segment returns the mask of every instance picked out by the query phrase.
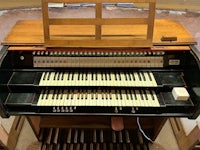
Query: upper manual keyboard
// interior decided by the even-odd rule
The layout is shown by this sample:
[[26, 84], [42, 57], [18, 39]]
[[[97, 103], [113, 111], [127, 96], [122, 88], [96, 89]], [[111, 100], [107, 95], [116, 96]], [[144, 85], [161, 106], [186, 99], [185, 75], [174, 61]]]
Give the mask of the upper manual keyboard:
[[115, 72], [109, 72], [101, 71], [103, 72], [98, 71], [96, 72], [93, 71], [89, 72], [76, 72], [70, 71], [68, 72], [43, 72], [39, 83], [39, 86], [122, 86], [143, 87], [156, 87], [157, 85], [156, 81], [152, 72], [146, 71], [148, 72], [142, 72], [132, 71], [134, 72], [127, 71], [121, 72], [123, 71]]

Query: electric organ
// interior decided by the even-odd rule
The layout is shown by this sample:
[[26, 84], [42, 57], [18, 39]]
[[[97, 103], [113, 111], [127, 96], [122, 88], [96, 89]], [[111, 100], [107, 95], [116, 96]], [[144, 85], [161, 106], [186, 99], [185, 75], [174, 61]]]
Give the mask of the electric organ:
[[[147, 131], [150, 136], [155, 139], [167, 117], [182, 117], [195, 118], [199, 115], [200, 101], [200, 75], [199, 52], [195, 47], [196, 42], [188, 32], [177, 22], [170, 20], [164, 20], [154, 19], [155, 9], [155, 1], [149, 1], [149, 18], [122, 18], [118, 19], [102, 18], [102, 10], [101, 1], [96, 2], [96, 18], [92, 19], [62, 19], [48, 18], [47, 5], [49, 1], [43, 0], [43, 21], [35, 20], [18, 21], [3, 42], [3, 47], [0, 53], [0, 113], [2, 117], [8, 117], [11, 115], [27, 115], [37, 137], [49, 146], [55, 146], [55, 142], [51, 143], [53, 141], [61, 141], [60, 147], [72, 149], [101, 149], [133, 149], [137, 147], [145, 150], [148, 146], [137, 131], [135, 131], [137, 122], [135, 117], [141, 117], [141, 123]], [[124, 123], [125, 130], [121, 131], [111, 131], [110, 123], [114, 117], [121, 117]], [[48, 139], [40, 136], [41, 133], [53, 138], [57, 137], [56, 140]], [[139, 137], [136, 141], [140, 144], [136, 144], [130, 141], [135, 141], [135, 136], [131, 135], [131, 133]], [[119, 24], [117, 31], [112, 29]], [[75, 24], [78, 24], [77, 28], [71, 27]], [[83, 35], [77, 35], [78, 30]], [[63, 142], [62, 136], [65, 137]]]

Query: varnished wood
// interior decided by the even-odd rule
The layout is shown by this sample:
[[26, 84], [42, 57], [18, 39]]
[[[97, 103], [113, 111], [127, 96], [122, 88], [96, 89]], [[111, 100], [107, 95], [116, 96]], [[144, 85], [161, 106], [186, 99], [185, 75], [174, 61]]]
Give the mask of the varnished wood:
[[170, 121], [172, 128], [173, 131], [179, 147], [180, 149], [181, 150], [191, 150], [195, 149], [195, 146], [200, 143], [200, 128], [198, 124], [196, 125], [188, 135], [186, 135], [182, 124], [180, 118], [170, 118]]
[[24, 116], [19, 116], [15, 117], [15, 118], [13, 122], [10, 130], [8, 134], [7, 132], [0, 124], [0, 150], [2, 145], [4, 149], [12, 150], [15, 149], [15, 148], [17, 144], [18, 139], [21, 132], [21, 128], [22, 129], [25, 118]]
[[0, 147], [3, 146], [1, 147], [6, 147], [8, 139], [8, 134], [2, 126], [0, 124]]
[[[35, 47], [39, 46], [42, 47], [44, 46], [43, 29], [42, 21], [38, 20], [26, 20], [22, 21], [18, 21], [7, 36], [3, 41], [2, 44], [6, 45], [15, 46], [29, 46], [33, 45]], [[153, 44], [154, 46], [165, 45], [172, 46], [197, 44], [195, 40], [192, 36], [180, 23], [170, 20], [159, 20], [161, 19], [155, 21], [153, 37]], [[120, 35], [126, 35], [132, 36], [135, 38], [144, 38], [146, 33], [145, 25], [139, 25], [141, 26], [135, 25], [123, 25], [119, 26], [111, 25], [106, 25], [102, 26], [102, 35], [103, 39], [105, 38], [109, 38], [110, 35], [117, 35], [116, 39], [117, 38], [127, 38], [124, 36], [120, 37]], [[84, 35], [89, 36], [87, 35], [91, 36], [86, 38], [88, 39], [93, 38], [94, 38], [95, 30], [91, 25], [77, 25], [75, 30], [73, 26], [69, 25], [57, 26], [56, 25], [51, 28], [52, 34], [52, 36], [59, 38], [57, 35], [61, 36], [62, 39], [64, 35], [70, 34], [70, 35], [79, 37], [79, 38], [80, 39], [85, 39]], [[160, 41], [163, 36], [167, 37], [171, 37], [175, 36], [177, 37], [177, 41]], [[83, 36], [81, 37], [78, 36], [81, 35]], [[31, 29], [34, 27], [34, 30]]]
[[7, 145], [8, 149], [14, 149], [17, 144], [18, 140], [18, 138], [22, 129], [25, 119], [25, 117], [23, 116], [19, 116], [15, 117], [15, 119], [13, 123], [8, 137], [8, 141]]
[[52, 25], [75, 25], [79, 24], [84, 25], [97, 25], [95, 24], [100, 25], [118, 25], [118, 24], [122, 25], [139, 24], [137, 25], [142, 24], [146, 24], [148, 23], [148, 19], [144, 18], [131, 18], [133, 19], [125, 18], [102, 18], [98, 17], [98, 19], [88, 18], [81, 18], [83, 19], [77, 18], [68, 18], [70, 19], [55, 18], [49, 19], [49, 24]]
[[[30, 119], [28, 119], [37, 137], [39, 137], [39, 133], [40, 133], [38, 129], [43, 128], [68, 128], [77, 129], [75, 128], [84, 129], [110, 129], [111, 131], [111, 116], [55, 116], [34, 116], [28, 117]], [[140, 123], [143, 129], [147, 130], [148, 131], [148, 135], [153, 139], [151, 140], [155, 140], [155, 139], [159, 133], [167, 119], [168, 118], [155, 117], [157, 118], [151, 117], [140, 117]], [[137, 122], [135, 117], [123, 117], [124, 127], [126, 129], [137, 129], [138, 127]]]
[[[105, 1], [93, 0], [88, 2], [93, 2], [96, 4], [95, 11], [96, 9], [95, 18], [93, 19], [73, 19], [75, 18], [70, 19], [56, 18], [58, 19], [50, 18], [49, 19], [48, 10], [48, 3], [51, 2], [67, 2], [67, 0], [59, 1], [61, 0], [42, 0], [43, 25], [44, 33], [44, 45], [47, 47], [82, 47], [95, 47], [93, 46], [100, 47], [152, 47], [153, 33], [154, 27], [155, 5], [155, 0], [144, 0], [140, 1], [136, 0], [132, 0], [132, 2], [147, 3], [149, 3], [149, 13], [148, 18], [128, 18], [124, 19], [120, 18], [115, 18], [103, 19], [102, 16], [102, 3]], [[110, 39], [103, 39], [102, 36], [103, 25], [114, 25], [118, 25], [130, 24], [135, 25], [144, 24], [147, 26], [146, 31], [144, 34], [144, 37], [140, 37], [140, 39], [137, 37], [130, 38], [126, 39], [122, 38], [114, 38], [115, 34], [110, 36]], [[51, 31], [51, 25], [59, 25], [57, 26], [64, 25], [93, 25], [92, 29], [93, 28], [95, 28], [94, 37], [95, 38], [90, 38], [85, 41], [76, 36], [71, 39], [69, 38], [68, 33], [64, 36], [58, 38], [54, 36], [52, 36]], [[126, 2], [126, 0], [117, 0], [114, 2]]]
[[30, 125], [32, 128], [34, 133], [37, 137], [38, 139], [39, 137], [40, 129], [40, 125], [41, 117], [37, 116], [27, 116], [27, 120], [29, 121]]

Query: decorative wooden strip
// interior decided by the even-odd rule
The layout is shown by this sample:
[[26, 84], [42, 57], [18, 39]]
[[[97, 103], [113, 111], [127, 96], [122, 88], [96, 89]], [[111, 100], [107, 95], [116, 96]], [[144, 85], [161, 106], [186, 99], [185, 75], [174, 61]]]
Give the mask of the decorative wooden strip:
[[46, 41], [45, 45], [48, 47], [151, 47], [152, 45], [152, 41], [150, 40], [117, 40], [48, 40], [50, 41]]
[[100, 20], [100, 22], [98, 23], [94, 23], [96, 24], [95, 29], [95, 36], [96, 34], [95, 38], [96, 40], [100, 40], [101, 38], [101, 32], [102, 34], [101, 27], [102, 13], [102, 4], [100, 3], [96, 3], [96, 11], [95, 16], [96, 14], [96, 20]]
[[149, 18], [148, 23], [148, 28], [147, 35], [147, 39], [152, 39], [153, 35], [154, 27], [155, 11], [156, 7], [155, 8], [155, 3], [151, 3], [153, 2], [149, 3], [149, 16], [148, 20]]
[[49, 28], [49, 19], [46, 18], [49, 18], [48, 13], [48, 1], [44, 0], [42, 2], [43, 19], [43, 25], [44, 35], [44, 39], [45, 41], [50, 39], [50, 36], [49, 33], [50, 35], [49, 31], [50, 33]]
[[77, 19], [73, 18], [67, 19], [58, 19], [60, 18], [56, 19], [55, 18], [53, 19], [49, 19], [49, 24], [52, 25], [81, 25], [79, 24], [84, 25], [97, 25], [95, 24], [102, 25], [118, 25], [118, 24], [122, 25], [139, 24], [146, 24], [148, 23], [148, 19], [146, 18], [111, 18], [113, 19], [107, 18], [97, 19], [89, 18]]

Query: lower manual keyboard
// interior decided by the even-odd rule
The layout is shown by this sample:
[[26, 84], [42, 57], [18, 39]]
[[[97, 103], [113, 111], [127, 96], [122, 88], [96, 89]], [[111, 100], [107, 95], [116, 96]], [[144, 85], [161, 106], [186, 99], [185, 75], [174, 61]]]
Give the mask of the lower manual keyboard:
[[127, 90], [76, 90], [62, 89], [56, 90], [49, 89], [45, 90], [42, 90], [39, 97], [37, 104], [37, 106], [104, 106], [125, 107], [158, 107], [160, 106], [157, 95], [156, 94], [154, 90], [131, 90], [133, 89]]

